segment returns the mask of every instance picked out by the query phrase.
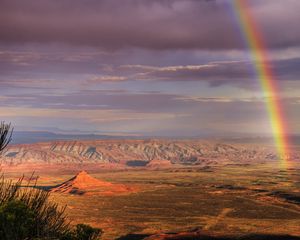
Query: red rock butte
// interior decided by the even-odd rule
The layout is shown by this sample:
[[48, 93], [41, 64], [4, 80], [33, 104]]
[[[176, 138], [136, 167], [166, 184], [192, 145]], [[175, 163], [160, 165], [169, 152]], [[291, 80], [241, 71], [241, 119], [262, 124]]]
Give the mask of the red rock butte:
[[109, 195], [113, 195], [126, 194], [131, 193], [136, 191], [133, 188], [122, 184], [116, 184], [109, 182], [100, 180], [91, 176], [85, 171], [82, 171], [70, 179], [57, 186], [53, 187], [50, 191], [60, 193], [67, 193], [80, 195], [84, 194]]

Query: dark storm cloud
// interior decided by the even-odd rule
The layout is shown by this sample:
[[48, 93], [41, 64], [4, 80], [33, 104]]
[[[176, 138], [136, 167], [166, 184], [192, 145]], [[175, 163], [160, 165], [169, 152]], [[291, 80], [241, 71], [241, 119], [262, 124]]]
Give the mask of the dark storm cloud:
[[[114, 49], [126, 47], [138, 47], [152, 49], [223, 49], [242, 48], [244, 45], [242, 41], [235, 21], [232, 12], [230, 0], [205, 1], [195, 0], [101, 0], [88, 0], [84, 1], [76, 0], [28, 0], [24, 1], [12, 0], [1, 0], [0, 5], [0, 40], [2, 44], [47, 43], [58, 42], [68, 44], [94, 46], [106, 49]], [[300, 46], [300, 32], [298, 27], [299, 19], [300, 2], [293, 0], [276, 1], [272, 0], [260, 1], [251, 1], [251, 9], [263, 31], [268, 46], [274, 48], [288, 46]]]

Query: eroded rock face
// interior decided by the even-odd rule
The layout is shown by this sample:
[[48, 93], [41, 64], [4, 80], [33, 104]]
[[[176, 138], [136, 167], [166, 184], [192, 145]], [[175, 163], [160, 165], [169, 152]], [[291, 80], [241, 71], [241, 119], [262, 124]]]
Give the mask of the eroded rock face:
[[138, 166], [148, 166], [159, 165], [160, 161], [164, 165], [172, 165], [176, 164], [189, 165], [213, 165], [221, 163], [239, 163], [244, 164], [256, 162], [262, 162], [277, 159], [274, 149], [261, 146], [218, 143], [218, 142], [183, 140], [178, 141], [164, 140], [99, 140], [95, 141], [60, 141], [44, 143], [18, 145], [10, 146], [3, 154], [1, 160], [3, 165], [38, 164], [54, 164], [99, 163], [115, 163], [129, 167], [135, 167], [133, 163], [136, 161]]
[[91, 176], [85, 171], [81, 171], [76, 175], [72, 178], [61, 184], [50, 189], [51, 192], [66, 193], [81, 195], [86, 194], [92, 194], [111, 195], [115, 195], [126, 194], [137, 191], [137, 189], [121, 184], [114, 184], [110, 182], [100, 180]]

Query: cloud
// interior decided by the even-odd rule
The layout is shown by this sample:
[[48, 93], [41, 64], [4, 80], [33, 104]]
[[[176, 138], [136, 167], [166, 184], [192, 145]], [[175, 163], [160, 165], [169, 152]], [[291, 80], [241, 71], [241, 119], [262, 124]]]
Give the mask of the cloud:
[[[0, 69], [0, 86], [2, 89], [7, 88], [13, 88], [17, 89], [28, 88], [53, 91], [59, 89], [63, 92], [78, 91], [95, 87], [102, 88], [105, 84], [114, 83], [116, 87], [125, 82], [129, 87], [130, 82], [141, 89], [143, 84], [149, 82], [176, 82], [180, 83], [189, 82], [201, 82], [205, 83], [211, 88], [223, 86], [228, 86], [241, 88], [249, 90], [254, 89], [259, 89], [259, 82], [254, 67], [253, 62], [249, 60], [236, 60], [214, 61], [200, 64], [196, 64], [197, 60], [193, 60], [194, 64], [168, 65], [169, 60], [161, 58], [157, 60], [157, 65], [129, 64], [122, 64], [125, 60], [117, 58], [116, 62], [121, 64], [105, 64], [97, 57], [90, 60], [82, 60], [85, 62], [74, 62], [65, 64], [63, 61], [58, 61], [44, 59], [39, 61], [34, 65], [25, 66], [8, 66], [4, 59]], [[279, 85], [293, 81], [298, 83], [300, 74], [300, 58], [274, 58], [270, 63], [275, 79], [279, 81]], [[183, 58], [182, 63], [185, 63]]]
[[23, 78], [17, 79], [19, 78], [14, 78], [0, 77], [0, 91], [1, 89], [4, 93], [6, 89], [14, 89], [20, 91], [25, 90], [23, 89], [34, 90], [46, 90], [48, 91], [53, 90], [57, 91], [58, 84], [55, 80], [38, 78], [40, 79]]
[[[232, 8], [231, 0], [202, 1], [198, 0], [30, 0], [23, 1], [12, 0], [0, 0], [0, 109], [3, 118], [14, 121], [21, 125], [25, 122], [29, 126], [43, 126], [79, 129], [96, 129], [136, 131], [136, 129], [169, 134], [177, 132], [193, 134], [200, 129], [230, 129], [230, 131], [250, 129], [259, 131], [269, 127], [259, 83]], [[282, 102], [291, 116], [290, 122], [295, 121], [299, 118], [299, 93], [300, 59], [299, 0], [274, 1], [248, 0], [249, 8], [255, 19], [266, 43], [266, 50], [270, 57], [271, 66], [279, 86], [279, 96], [283, 98]], [[262, 123], [257, 130], [258, 121]]]
[[119, 67], [125, 69], [127, 68], [133, 70], [140, 71], [133, 76], [137, 79], [146, 80], [174, 81], [204, 81], [208, 82], [212, 86], [217, 86], [234, 82], [238, 84], [245, 84], [245, 80], [249, 79], [254, 74], [251, 74], [252, 62], [216, 62], [212, 63], [197, 65], [173, 66], [157, 67], [134, 65], [127, 65]]
[[0, 110], [3, 118], [18, 124], [33, 126], [62, 126], [66, 129], [70, 129], [78, 128], [82, 130], [88, 130], [95, 129], [103, 131], [122, 131], [137, 132], [142, 131], [152, 135], [193, 135], [205, 132], [212, 132], [220, 134], [222, 131], [231, 132], [238, 131], [236, 126], [247, 126], [256, 130], [260, 129], [259, 121], [263, 123], [267, 120], [264, 117], [265, 110], [263, 102], [220, 101], [206, 99], [206, 101], [192, 100], [176, 99], [176, 101], [170, 102], [166, 105], [162, 102], [160, 103], [163, 107], [146, 104], [142, 104], [143, 108], [136, 105], [127, 110], [125, 106], [119, 109], [107, 108], [94, 108], [88, 105], [83, 108], [71, 108], [65, 104], [57, 108], [48, 108], [45, 106], [0, 106]]
[[[222, 61], [218, 62], [213, 62], [205, 64], [195, 65], [188, 65], [166, 66], [161, 67], [144, 65], [123, 65], [118, 68], [129, 72], [133, 75], [123, 80], [131, 79], [136, 80], [171, 81], [198, 81], [207, 82], [212, 87], [227, 85], [236, 86], [242, 88], [250, 88], [257, 87], [259, 83], [257, 74], [255, 68], [254, 63], [250, 61]], [[300, 71], [298, 67], [300, 63], [300, 58], [293, 58], [291, 59], [284, 59], [271, 61], [269, 66], [271, 67], [275, 78], [280, 81], [300, 81]]]
[[[246, 130], [255, 133], [264, 133], [270, 130], [270, 123], [267, 117], [264, 98], [238, 97], [213, 97], [187, 96], [181, 95], [147, 92], [137, 94], [114, 91], [98, 91], [94, 90], [60, 96], [48, 95], [34, 96], [30, 95], [2, 96], [1, 101], [0, 108], [2, 119], [11, 121], [18, 126], [18, 125], [26, 123], [26, 126], [59, 126], [65, 129], [78, 128], [82, 130], [121, 131], [137, 132], [142, 131], [155, 135], [194, 135], [198, 133], [209, 132], [213, 131], [214, 134], [219, 134], [223, 131], [228, 132], [238, 132]], [[297, 117], [299, 113], [299, 98], [291, 98], [285, 97], [282, 102], [285, 107], [285, 110], [292, 118], [288, 121], [293, 123], [292, 126], [297, 132]]]
[[239, 103], [250, 102], [255, 103], [257, 102], [264, 103], [266, 99], [262, 98], [257, 98], [251, 97], [253, 98], [246, 97], [242, 98], [234, 97], [203, 97], [185, 96], [181, 96], [183, 97], [179, 97], [178, 99], [189, 102], [193, 102], [208, 103], [228, 103], [241, 102]]
[[90, 52], [92, 51], [86, 52], [67, 52], [69, 51], [62, 52], [61, 49], [57, 50], [56, 48], [56, 52], [51, 52], [51, 48], [43, 51], [37, 49], [33, 51], [16, 51], [18, 50], [12, 51], [0, 51], [0, 63], [9, 63], [13, 65], [22, 66], [30, 66], [45, 62], [50, 63], [60, 62], [61, 63], [74, 63], [81, 62], [79, 63], [89, 62], [97, 58], [104, 57], [112, 54], [106, 52], [96, 51]]
[[160, 119], [164, 119], [173, 118], [176, 116], [171, 113], [159, 113], [151, 112], [153, 113], [128, 111], [120, 109], [113, 110], [95, 109], [88, 109], [84, 110], [80, 109], [56, 109], [42, 108], [20, 107], [0, 107], [1, 112], [3, 117], [32, 117], [49, 118], [72, 119], [81, 119], [92, 123], [103, 122], [117, 121], [119, 122], [133, 120], [143, 120]]
[[123, 76], [95, 76], [91, 77], [88, 81], [89, 83], [110, 82], [115, 82], [124, 81], [128, 80], [128, 78]]
[[41, 59], [40, 54], [33, 52], [23, 52], [5, 51], [0, 51], [0, 61], [3, 62], [8, 62], [17, 65], [23, 66], [27, 66], [31, 64], [32, 62], [36, 62], [40, 60]]
[[[117, 0], [88, 0], [84, 1], [76, 0], [42, 0], [38, 1], [32, 0], [23, 1], [13, 0], [2, 0], [0, 4], [0, 44], [47, 43], [60, 43], [76, 45], [94, 46], [105, 49], [116, 49], [130, 47], [153, 49], [232, 49], [245, 48], [232, 12], [231, 0], [203, 1], [188, 0], [184, 1], [178, 0], [164, 0], [160, 1], [154, 0], [122, 0], [122, 4]], [[300, 19], [299, 13], [300, 3], [294, 0], [276, 1], [256, 1], [251, 1], [249, 7], [263, 32], [268, 48], [278, 48], [296, 46], [300, 46], [300, 33], [298, 26]]]
[[[26, 94], [10, 95], [9, 94], [2, 96], [0, 106], [6, 107], [7, 106], [31, 107], [34, 109], [49, 109], [49, 111], [70, 110], [113, 110], [111, 111], [120, 110], [136, 112], [159, 113], [185, 113], [185, 110], [197, 108], [204, 105], [224, 106], [230, 104], [244, 104], [248, 103], [265, 105], [266, 97], [241, 97], [233, 96], [215, 97], [195, 96], [189, 95], [171, 94], [160, 92], [139, 92], [137, 93], [124, 91], [104, 90], [84, 90], [79, 92], [70, 93], [62, 95], [43, 94], [39, 95]], [[294, 97], [282, 96], [282, 101], [285, 105], [292, 104], [297, 104], [299, 101], [299, 97]]]
[[30, 106], [34, 108], [63, 109], [68, 109], [73, 110], [80, 109], [84, 110], [88, 109], [92, 110], [101, 109], [108, 110], [106, 109], [116, 110], [121, 109], [131, 111], [155, 113], [156, 112], [169, 112], [176, 111], [186, 105], [182, 100], [179, 100], [179, 95], [150, 92], [146, 92], [132, 93], [123, 91], [95, 90], [86, 90], [83, 91], [61, 95], [52, 95], [38, 94], [33, 96], [32, 94], [14, 95], [9, 95], [15, 99], [0, 102], [2, 105], [13, 104], [20, 106], [21, 105]]

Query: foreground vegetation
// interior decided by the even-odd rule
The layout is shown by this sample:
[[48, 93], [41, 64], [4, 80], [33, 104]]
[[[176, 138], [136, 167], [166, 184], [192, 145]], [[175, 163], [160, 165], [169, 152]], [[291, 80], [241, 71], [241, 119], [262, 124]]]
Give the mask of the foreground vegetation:
[[[3, 174], [0, 179], [0, 239], [3, 240], [43, 239], [72, 240], [94, 240], [98, 239], [102, 233], [101, 229], [93, 228], [89, 225], [79, 224], [74, 228], [71, 227], [70, 223], [67, 219], [65, 213], [65, 207], [62, 208], [56, 203], [49, 201], [50, 193], [34, 187], [30, 186], [30, 181], [24, 187], [23, 182], [23, 177], [16, 182], [13, 182], [4, 178]], [[2, 122], [0, 125], [0, 154], [7, 146], [11, 140], [12, 132], [10, 124], [6, 124]]]
[[79, 224], [74, 228], [72, 228], [64, 213], [65, 208], [61, 208], [55, 203], [49, 201], [49, 193], [45, 191], [27, 186], [22, 187], [22, 179], [15, 183], [5, 180], [2, 175], [0, 182], [0, 239], [5, 240], [39, 239], [50, 239], [73, 240], [91, 240], [98, 239], [102, 233], [101, 229], [93, 228], [84, 224]]
[[[236, 164], [226, 164], [215, 166], [197, 166], [182, 168], [145, 170], [145, 169], [98, 171], [91, 171], [92, 176], [106, 181], [135, 187], [140, 190], [129, 195], [112, 196], [92, 193], [81, 195], [50, 193], [48, 202], [56, 202], [68, 206], [64, 209], [56, 207], [57, 213], [62, 212], [61, 217], [65, 216], [75, 224], [86, 223], [103, 229], [105, 233], [98, 232], [86, 225], [79, 225], [73, 229], [65, 218], [66, 228], [49, 234], [41, 234], [42, 230], [27, 239], [96, 239], [101, 235], [102, 240], [120, 240], [147, 239], [163, 239], [161, 238], [153, 238], [152, 234], [162, 232], [168, 232], [167, 239], [214, 239], [218, 240], [225, 239], [232, 240], [243, 239], [247, 240], [268, 239], [274, 240], [278, 239], [291, 240], [300, 238], [300, 192], [300, 163], [293, 168], [283, 169], [274, 162], [241, 164], [237, 162]], [[31, 229], [33, 216], [31, 207], [24, 205], [24, 201], [18, 202], [19, 198], [15, 197], [16, 202], [1, 205], [3, 209], [5, 222], [9, 224], [8, 217], [12, 209], [18, 208], [19, 216], [30, 216], [4, 228], [27, 234], [36, 231]], [[39, 180], [40, 187], [54, 186], [69, 179], [74, 176], [75, 170], [67, 168], [59, 167], [52, 171], [45, 169], [40, 169], [38, 174], [42, 176]], [[19, 175], [18, 171], [31, 175], [31, 169], [21, 169], [8, 167], [5, 172], [5, 176], [14, 179]], [[200, 238], [183, 237], [182, 233], [193, 234], [194, 229], [199, 229]], [[32, 191], [24, 185], [23, 188], [17, 187], [20, 195], [24, 191]], [[20, 226], [21, 222], [24, 226], [19, 231], [14, 225]], [[12, 237], [2, 238], [0, 235], [0, 239], [16, 239]], [[202, 234], [208, 234], [207, 238]], [[176, 236], [179, 231], [180, 237]]]

